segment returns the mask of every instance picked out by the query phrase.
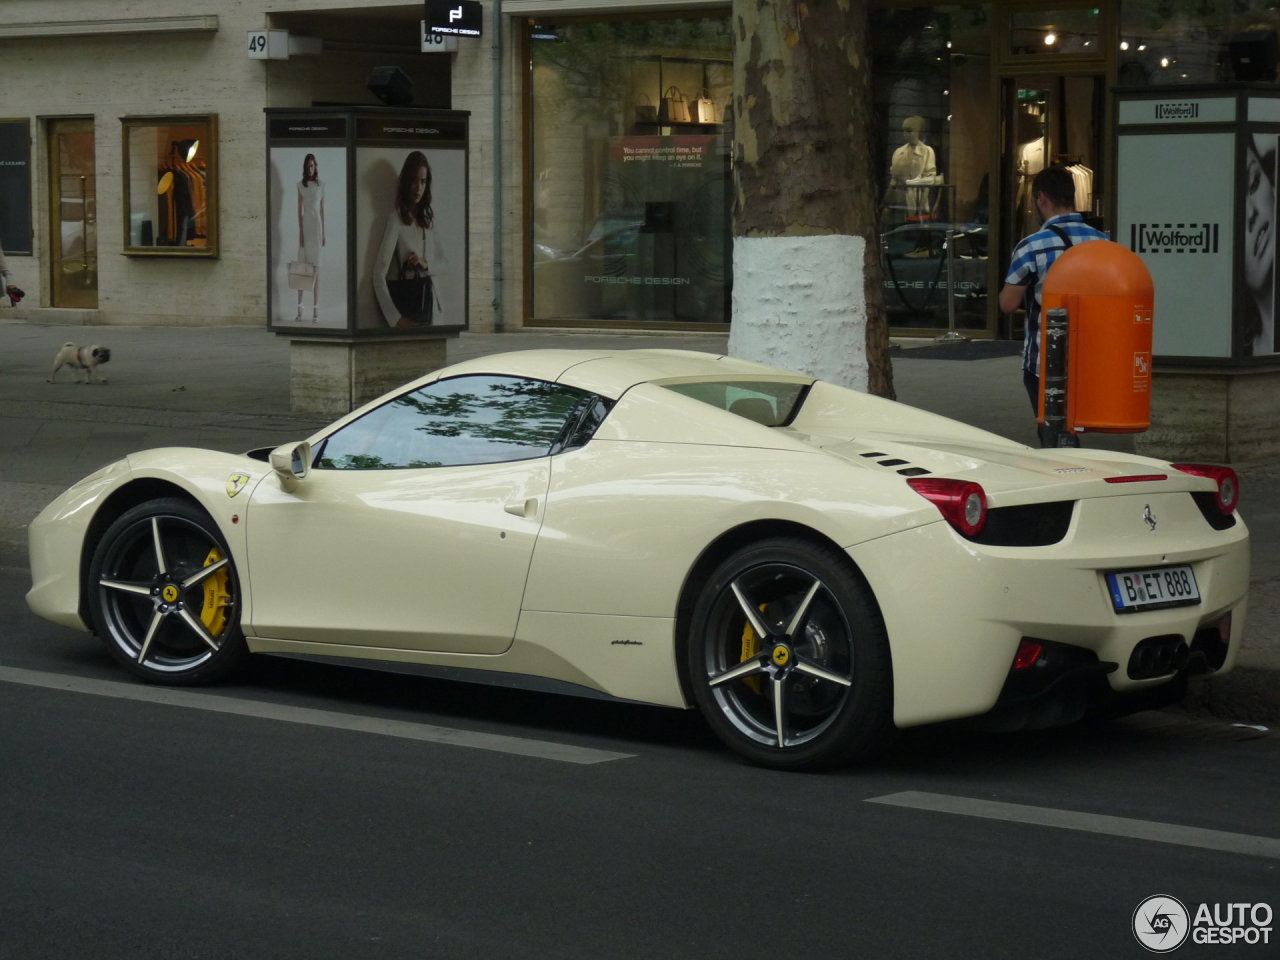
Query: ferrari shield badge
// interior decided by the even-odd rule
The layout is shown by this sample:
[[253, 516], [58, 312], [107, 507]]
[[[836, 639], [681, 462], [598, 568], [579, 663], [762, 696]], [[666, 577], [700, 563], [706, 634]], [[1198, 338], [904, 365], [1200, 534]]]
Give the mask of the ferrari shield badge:
[[234, 473], [228, 476], [226, 484], [226, 491], [229, 498], [235, 498], [244, 488], [250, 479], [248, 475], [243, 473]]

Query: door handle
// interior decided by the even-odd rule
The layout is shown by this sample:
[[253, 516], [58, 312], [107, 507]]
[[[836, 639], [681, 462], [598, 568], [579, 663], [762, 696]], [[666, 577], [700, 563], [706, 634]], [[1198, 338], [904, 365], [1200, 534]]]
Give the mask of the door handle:
[[528, 518], [534, 515], [537, 510], [537, 500], [534, 498], [528, 498], [522, 501], [510, 502], [504, 505], [505, 512], [512, 515], [523, 518]]

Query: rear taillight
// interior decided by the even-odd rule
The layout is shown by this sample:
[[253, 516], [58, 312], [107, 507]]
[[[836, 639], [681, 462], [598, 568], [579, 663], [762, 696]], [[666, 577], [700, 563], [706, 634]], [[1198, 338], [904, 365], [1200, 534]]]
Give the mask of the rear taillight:
[[1229, 467], [1213, 465], [1180, 463], [1170, 465], [1175, 469], [1193, 475], [1213, 479], [1217, 485], [1215, 503], [1224, 515], [1232, 515], [1239, 501], [1239, 481], [1236, 472]]
[[1023, 638], [1016, 653], [1013, 665], [1015, 671], [1027, 669], [1036, 665], [1042, 658], [1044, 651], [1044, 645], [1037, 641]]
[[976, 536], [984, 526], [987, 515], [987, 499], [984, 489], [976, 482], [953, 479], [916, 477], [907, 479], [907, 483], [919, 494], [934, 504], [949, 523], [959, 532], [968, 537]]

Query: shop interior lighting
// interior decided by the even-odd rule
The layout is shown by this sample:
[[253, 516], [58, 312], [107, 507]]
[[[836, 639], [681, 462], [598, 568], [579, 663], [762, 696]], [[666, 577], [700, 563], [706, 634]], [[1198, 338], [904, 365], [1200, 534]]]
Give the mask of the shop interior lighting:
[[1043, 43], [1047, 46], [1051, 46], [1055, 44], [1058, 38], [1056, 32], [1050, 31], [1046, 33]]
[[186, 154], [186, 162], [191, 162], [198, 153], [200, 141], [197, 139], [192, 141], [191, 145]]
[[1130, 46], [1129, 42], [1126, 40], [1122, 40], [1120, 43], [1120, 48], [1123, 52], [1129, 50]]

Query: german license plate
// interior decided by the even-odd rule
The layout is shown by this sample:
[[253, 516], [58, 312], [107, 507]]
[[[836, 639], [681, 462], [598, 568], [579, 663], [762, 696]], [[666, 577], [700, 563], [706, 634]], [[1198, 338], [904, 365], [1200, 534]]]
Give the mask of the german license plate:
[[1192, 568], [1188, 564], [1109, 573], [1106, 577], [1115, 612], [1124, 613], [1200, 603], [1200, 596]]

